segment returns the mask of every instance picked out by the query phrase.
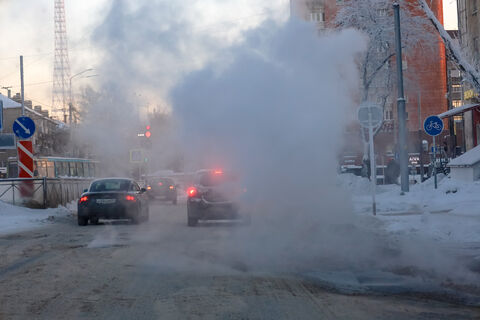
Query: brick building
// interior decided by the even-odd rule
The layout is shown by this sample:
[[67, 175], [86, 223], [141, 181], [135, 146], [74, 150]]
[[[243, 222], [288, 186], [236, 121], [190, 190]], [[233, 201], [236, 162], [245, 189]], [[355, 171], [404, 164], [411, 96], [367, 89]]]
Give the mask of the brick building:
[[[430, 115], [440, 114], [448, 110], [447, 89], [447, 65], [445, 47], [439, 37], [427, 55], [421, 48], [404, 51], [404, 78], [407, 118], [409, 152], [418, 152], [420, 149], [419, 145], [423, 139], [429, 139], [423, 132], [423, 120]], [[331, 27], [337, 12], [341, 6], [353, 0], [291, 0], [292, 15], [308, 21], [316, 21], [319, 29]], [[384, 126], [377, 136], [376, 141], [377, 150], [379, 154], [394, 154], [396, 147], [397, 110], [396, 93], [392, 93], [385, 104], [385, 121]], [[443, 24], [443, 0], [429, 2], [432, 10], [438, 18]], [[316, 20], [317, 12], [321, 12], [324, 16], [320, 25]], [[396, 79], [395, 58], [392, 58], [391, 67]], [[422, 11], [408, 7], [414, 14], [423, 15]], [[378, 14], [393, 12], [392, 6], [390, 6]], [[448, 123], [446, 123], [446, 130], [443, 136], [448, 136]], [[348, 148], [357, 152], [362, 148], [352, 147]], [[417, 0], [406, 0], [414, 4]], [[355, 143], [361, 144], [361, 140], [357, 139]], [[376, 99], [369, 95], [369, 99]], [[441, 143], [446, 138], [442, 137]]]

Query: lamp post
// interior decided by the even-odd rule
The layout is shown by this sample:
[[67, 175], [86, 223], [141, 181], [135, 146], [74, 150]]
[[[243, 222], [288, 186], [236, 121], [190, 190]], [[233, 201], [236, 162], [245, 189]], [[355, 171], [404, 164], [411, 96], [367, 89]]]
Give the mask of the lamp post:
[[74, 75], [69, 78], [69, 123], [71, 126], [72, 122], [73, 101], [72, 88], [72, 79], [81, 75], [87, 72], [95, 70], [93, 68], [89, 68], [89, 69], [84, 70]]

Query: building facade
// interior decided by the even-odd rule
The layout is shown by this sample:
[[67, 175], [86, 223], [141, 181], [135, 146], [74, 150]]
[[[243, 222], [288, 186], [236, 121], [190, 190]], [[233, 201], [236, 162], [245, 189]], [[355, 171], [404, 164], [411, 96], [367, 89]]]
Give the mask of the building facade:
[[[47, 110], [42, 110], [41, 106], [36, 106], [32, 107], [32, 102], [27, 100], [25, 103], [25, 115], [29, 117], [35, 122], [36, 128], [35, 133], [31, 139], [33, 143], [35, 156], [41, 156], [62, 155], [65, 148], [68, 142], [69, 131], [64, 123], [50, 118]], [[13, 134], [13, 124], [15, 120], [22, 115], [22, 110], [20, 102], [21, 100], [19, 93], [10, 99], [0, 94], [0, 99], [4, 102], [3, 119], [3, 134]], [[10, 148], [2, 149], [0, 146], [0, 164], [1, 172], [7, 170], [9, 162], [16, 161], [17, 156], [17, 152], [16, 148]], [[8, 176], [16, 176], [10, 172]]]
[[[419, 151], [418, 144], [429, 137], [423, 136], [423, 120], [429, 116], [443, 113], [448, 110], [447, 89], [448, 84], [447, 77], [447, 62], [445, 48], [440, 38], [434, 42], [427, 55], [421, 46], [411, 50], [404, 50], [403, 66], [407, 117], [407, 127], [410, 133], [409, 144], [409, 151]], [[319, 29], [333, 27], [333, 22], [339, 9], [353, 0], [291, 0], [292, 15], [308, 21], [316, 22]], [[396, 144], [397, 114], [396, 92], [392, 92], [384, 104], [384, 126], [377, 136], [382, 153], [395, 153]], [[429, 2], [432, 10], [440, 21], [443, 22], [443, 0]], [[374, 90], [369, 92], [368, 99], [377, 103], [381, 97], [375, 97], [375, 92], [382, 92], [382, 83], [374, 84]], [[407, 8], [415, 15], [424, 15], [423, 11], [414, 8], [415, 0], [406, 0], [412, 3], [412, 7]], [[396, 80], [395, 58], [393, 57], [390, 62], [389, 67], [394, 74], [392, 79]], [[383, 10], [379, 10], [378, 15], [387, 15], [394, 10], [389, 6]], [[322, 23], [319, 25], [316, 19], [318, 11], [323, 14]], [[388, 91], [393, 89], [383, 88]], [[448, 130], [448, 122], [445, 126]], [[449, 135], [447, 130], [445, 135]]]
[[[458, 20], [458, 34], [460, 42], [460, 46], [470, 63], [477, 67], [477, 71], [480, 64], [480, 4], [480, 0], [457, 0]], [[477, 108], [464, 113], [465, 145], [467, 151], [478, 145], [480, 141], [480, 113]], [[479, 103], [479, 93], [474, 90], [468, 83], [463, 82], [461, 88], [463, 95], [463, 104], [475, 104]]]

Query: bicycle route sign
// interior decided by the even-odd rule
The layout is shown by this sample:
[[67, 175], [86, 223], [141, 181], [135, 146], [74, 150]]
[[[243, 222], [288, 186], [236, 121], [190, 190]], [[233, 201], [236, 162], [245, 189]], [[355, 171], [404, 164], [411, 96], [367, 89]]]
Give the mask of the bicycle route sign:
[[424, 129], [427, 134], [431, 136], [437, 136], [443, 132], [444, 126], [443, 122], [441, 118], [435, 115], [433, 115], [425, 119], [424, 124]]

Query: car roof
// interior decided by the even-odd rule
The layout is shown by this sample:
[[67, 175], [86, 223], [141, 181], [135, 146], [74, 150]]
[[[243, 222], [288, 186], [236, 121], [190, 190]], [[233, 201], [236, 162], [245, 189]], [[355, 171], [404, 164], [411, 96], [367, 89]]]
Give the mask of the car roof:
[[127, 180], [131, 182], [135, 182], [135, 180], [130, 178], [118, 177], [110, 177], [106, 178], [101, 178], [93, 180], [92, 183], [101, 181], [112, 180]]

